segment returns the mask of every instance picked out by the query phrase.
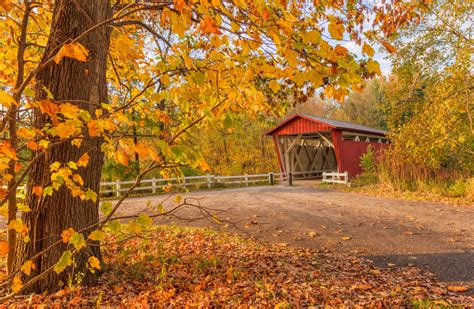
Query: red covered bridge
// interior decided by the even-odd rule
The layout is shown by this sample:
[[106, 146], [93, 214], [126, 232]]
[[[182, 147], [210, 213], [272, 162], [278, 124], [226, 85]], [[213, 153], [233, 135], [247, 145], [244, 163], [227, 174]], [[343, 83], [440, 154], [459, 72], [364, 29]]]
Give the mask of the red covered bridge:
[[361, 172], [360, 163], [360, 156], [367, 152], [367, 147], [371, 144], [375, 152], [388, 146], [388, 140], [386, 136], [386, 131], [346, 122], [300, 114], [295, 114], [282, 122], [276, 127], [265, 133], [273, 137], [276, 147], [281, 172], [285, 174], [290, 172], [300, 178], [310, 178], [321, 176], [322, 172], [329, 171], [348, 172], [351, 178]]

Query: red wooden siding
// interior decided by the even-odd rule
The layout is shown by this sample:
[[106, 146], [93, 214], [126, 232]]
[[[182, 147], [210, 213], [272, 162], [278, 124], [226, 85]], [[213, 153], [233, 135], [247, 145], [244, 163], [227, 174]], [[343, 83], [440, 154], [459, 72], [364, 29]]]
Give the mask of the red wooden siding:
[[382, 149], [388, 148], [389, 144], [385, 144], [372, 142], [368, 142], [347, 140], [342, 140], [341, 147], [340, 151], [341, 159], [338, 158], [338, 166], [339, 172], [344, 172], [348, 170], [350, 177], [354, 177], [362, 172], [360, 165], [360, 158], [363, 154], [367, 152], [367, 147], [371, 144], [373, 149], [376, 153]]
[[324, 131], [328, 131], [332, 128], [328, 125], [319, 123], [309, 120], [305, 118], [295, 117], [297, 118], [292, 119], [270, 134], [275, 135], [290, 135], [304, 133], [308, 133]]

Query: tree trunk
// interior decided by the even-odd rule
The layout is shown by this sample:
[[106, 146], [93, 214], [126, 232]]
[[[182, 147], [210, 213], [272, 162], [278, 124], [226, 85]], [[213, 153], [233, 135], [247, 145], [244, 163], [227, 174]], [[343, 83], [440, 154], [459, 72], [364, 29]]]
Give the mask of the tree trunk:
[[[78, 160], [86, 151], [90, 157], [88, 167], [79, 167], [78, 173], [84, 179], [84, 188], [89, 188], [98, 194], [103, 160], [101, 149], [102, 139], [88, 136], [86, 126], [84, 126], [84, 138], [80, 147], [73, 146], [69, 141], [50, 148], [42, 158], [32, 165], [28, 178], [28, 189], [26, 202], [32, 211], [24, 214], [23, 219], [29, 229], [30, 242], [19, 241], [15, 258], [14, 267], [18, 270], [22, 264], [36, 254], [46, 250], [39, 258], [34, 260], [35, 266], [34, 276], [43, 272], [57, 263], [66, 248], [65, 243], [45, 250], [60, 239], [61, 232], [71, 227], [76, 231], [86, 228], [98, 222], [98, 202], [82, 201], [77, 197], [73, 197], [67, 188], [63, 186], [51, 196], [39, 197], [32, 193], [33, 186], [45, 187], [51, 184], [50, 165], [57, 161], [63, 163]], [[110, 39], [110, 28], [106, 25], [94, 30], [78, 41], [89, 50], [89, 57], [85, 63], [69, 58], [63, 58], [59, 64], [53, 64], [48, 66], [36, 76], [36, 96], [39, 101], [47, 98], [45, 88], [50, 91], [56, 101], [67, 101], [89, 111], [92, 116], [100, 103], [107, 103], [106, 65]], [[112, 13], [109, 0], [56, 0], [53, 15], [51, 32], [44, 56], [43, 63], [54, 56], [62, 45], [77, 37], [93, 26], [109, 18]], [[75, 281], [70, 269], [58, 275], [53, 270], [35, 283], [28, 291], [56, 290], [70, 280]], [[82, 284], [93, 284], [96, 278], [86, 268], [87, 259], [92, 255], [100, 258], [100, 247], [94, 246], [82, 250], [75, 258], [74, 274], [84, 275]], [[34, 118], [35, 127], [42, 128], [51, 123], [51, 118], [35, 109]], [[74, 102], [89, 102], [88, 104]]]

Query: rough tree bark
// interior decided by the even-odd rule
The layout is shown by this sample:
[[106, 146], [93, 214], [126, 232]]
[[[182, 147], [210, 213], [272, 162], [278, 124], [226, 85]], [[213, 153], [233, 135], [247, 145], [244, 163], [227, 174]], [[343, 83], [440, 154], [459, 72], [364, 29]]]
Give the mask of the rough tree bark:
[[[57, 161], [64, 163], [78, 160], [86, 151], [90, 157], [89, 165], [78, 170], [85, 183], [84, 188], [90, 188], [98, 194], [103, 158], [100, 148], [102, 143], [101, 139], [88, 136], [87, 129], [83, 129], [84, 137], [82, 144], [79, 148], [68, 142], [57, 145], [48, 150], [45, 155], [33, 165], [28, 177], [27, 203], [32, 211], [24, 215], [23, 219], [29, 229], [28, 235], [31, 239], [27, 244], [19, 239], [13, 268], [18, 270], [24, 262], [37, 253], [43, 251], [58, 240], [62, 231], [71, 227], [78, 231], [99, 221], [98, 202], [89, 201], [85, 202], [73, 197], [67, 188], [63, 186], [51, 196], [39, 197], [32, 193], [33, 185], [45, 187], [51, 184], [50, 164]], [[107, 102], [106, 63], [110, 40], [110, 27], [102, 25], [78, 41], [90, 51], [87, 63], [65, 57], [59, 64], [49, 65], [36, 76], [36, 96], [39, 101], [47, 98], [45, 87], [52, 93], [56, 101], [67, 101], [89, 111], [92, 116], [100, 103]], [[109, 0], [56, 0], [54, 10], [50, 35], [45, 52], [43, 63], [55, 55], [63, 44], [77, 37], [95, 25], [109, 18], [112, 12]], [[93, 255], [100, 258], [100, 250], [98, 246], [82, 250], [75, 258], [74, 272], [85, 274], [82, 284], [94, 284], [96, 278], [85, 268], [88, 256]], [[36, 268], [32, 276], [39, 274], [57, 263], [66, 247], [63, 243], [48, 250], [34, 261]], [[58, 275], [53, 271], [36, 282], [28, 291], [56, 290], [71, 277], [67, 272]], [[51, 123], [51, 119], [37, 109], [34, 114], [34, 125], [40, 129]]]

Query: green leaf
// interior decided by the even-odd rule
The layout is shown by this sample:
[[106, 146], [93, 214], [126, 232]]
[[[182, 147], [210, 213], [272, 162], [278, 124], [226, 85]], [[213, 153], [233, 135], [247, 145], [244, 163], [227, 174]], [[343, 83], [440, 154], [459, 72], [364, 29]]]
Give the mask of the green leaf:
[[145, 214], [138, 215], [137, 222], [144, 227], [150, 226], [152, 223], [152, 218]]
[[64, 271], [67, 267], [72, 265], [72, 254], [71, 252], [67, 250], [68, 251], [64, 251], [61, 257], [57, 263], [54, 267], [54, 271], [59, 274], [60, 273]]
[[112, 203], [107, 201], [105, 201], [101, 203], [100, 208], [100, 212], [104, 215], [106, 216], [109, 215], [113, 208], [112, 205]]
[[73, 245], [77, 250], [80, 250], [87, 245], [84, 238], [82, 234], [78, 232], [75, 232], [71, 237], [69, 241], [69, 243]]
[[122, 226], [121, 225], [117, 220], [111, 220], [113, 221], [109, 221], [106, 225], [106, 227], [110, 229], [111, 231], [115, 233], [120, 232]]
[[90, 189], [89, 188], [85, 195], [86, 200], [93, 200], [91, 201], [96, 202], [97, 200], [97, 196], [96, 192], [95, 192]]
[[72, 169], [77, 170], [77, 164], [75, 162], [71, 161], [67, 163], [68, 167]]
[[99, 230], [95, 230], [89, 234], [88, 239], [90, 239], [94, 241], [103, 241], [105, 238], [105, 233]]

